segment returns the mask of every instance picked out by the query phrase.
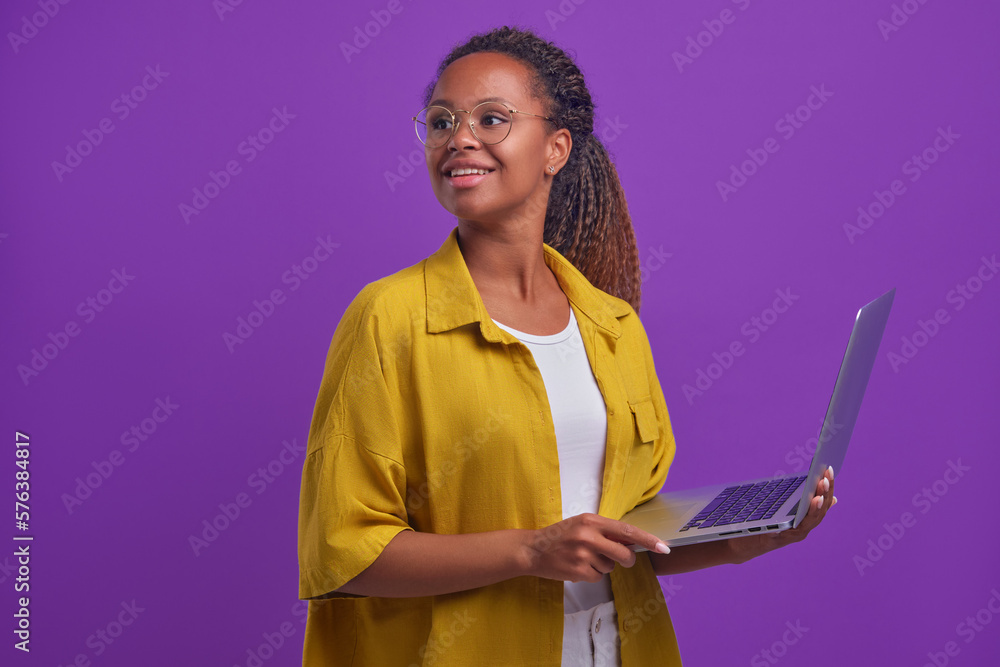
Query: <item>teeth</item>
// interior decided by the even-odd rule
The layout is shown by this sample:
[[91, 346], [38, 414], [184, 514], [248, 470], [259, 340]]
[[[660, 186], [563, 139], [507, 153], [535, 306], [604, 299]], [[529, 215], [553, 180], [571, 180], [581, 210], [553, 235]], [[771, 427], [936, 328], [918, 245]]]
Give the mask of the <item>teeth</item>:
[[454, 177], [459, 176], [473, 174], [486, 174], [490, 170], [483, 169], [479, 169], [464, 168], [450, 171], [450, 176]]

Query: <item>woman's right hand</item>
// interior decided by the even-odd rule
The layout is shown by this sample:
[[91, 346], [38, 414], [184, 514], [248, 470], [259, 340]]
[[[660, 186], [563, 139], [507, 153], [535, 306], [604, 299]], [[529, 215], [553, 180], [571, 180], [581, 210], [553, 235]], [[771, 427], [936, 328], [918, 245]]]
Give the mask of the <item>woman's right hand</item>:
[[593, 583], [598, 581], [618, 563], [625, 567], [631, 567], [635, 562], [635, 552], [628, 547], [636, 543], [656, 553], [669, 553], [669, 548], [655, 536], [626, 523], [591, 513], [583, 513], [553, 524], [543, 529], [528, 530], [524, 546], [528, 561], [528, 574], [550, 579], [574, 582], [585, 581]]

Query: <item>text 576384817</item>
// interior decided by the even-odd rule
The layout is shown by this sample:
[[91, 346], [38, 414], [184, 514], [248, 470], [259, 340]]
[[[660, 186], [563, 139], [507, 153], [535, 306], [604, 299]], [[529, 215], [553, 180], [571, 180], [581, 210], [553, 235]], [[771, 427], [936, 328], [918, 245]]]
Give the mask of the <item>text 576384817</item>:
[[30, 437], [17, 430], [15, 438], [15, 527], [18, 532], [14, 536], [14, 555], [17, 562], [17, 576], [14, 581], [14, 591], [23, 595], [17, 598], [16, 610], [13, 616], [15, 623], [14, 633], [18, 640], [15, 644], [15, 648], [29, 653], [30, 625], [29, 598], [26, 594], [30, 591], [30, 541], [34, 538], [26, 534], [29, 528], [30, 514], [30, 473], [29, 469], [30, 453]]

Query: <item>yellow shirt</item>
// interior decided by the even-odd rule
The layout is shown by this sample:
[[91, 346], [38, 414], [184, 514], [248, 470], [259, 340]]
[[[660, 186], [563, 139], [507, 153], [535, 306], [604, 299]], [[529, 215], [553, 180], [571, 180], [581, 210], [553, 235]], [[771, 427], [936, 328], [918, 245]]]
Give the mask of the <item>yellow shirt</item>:
[[[457, 226], [434, 255], [365, 286], [348, 306], [332, 338], [312, 420], [302, 477], [299, 522], [300, 599], [328, 594], [361, 573], [400, 530], [461, 534], [515, 528], [540, 529], [562, 520], [557, 445], [543, 381], [526, 345], [492, 323], [457, 245]], [[458, 593], [415, 598], [337, 597], [309, 601], [303, 664], [308, 667], [355, 665], [382, 667], [508, 665], [560, 666], [563, 629], [563, 581], [524, 576]], [[593, 287], [569, 261], [545, 243], [544, 257], [574, 309], [590, 365], [607, 406], [607, 447], [599, 514], [617, 519], [661, 490], [676, 449], [673, 434], [645, 330], [630, 304]], [[610, 574], [621, 639], [622, 667], [681, 665], [672, 622], [647, 552], [639, 552], [632, 568], [617, 565]]]

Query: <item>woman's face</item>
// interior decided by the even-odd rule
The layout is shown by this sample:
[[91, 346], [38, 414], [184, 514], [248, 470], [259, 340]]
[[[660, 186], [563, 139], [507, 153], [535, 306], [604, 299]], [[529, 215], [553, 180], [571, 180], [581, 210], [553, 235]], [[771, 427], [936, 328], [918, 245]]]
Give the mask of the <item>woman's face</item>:
[[[568, 158], [571, 145], [570, 133], [565, 129], [553, 132], [554, 125], [545, 119], [513, 113], [510, 133], [498, 144], [482, 144], [470, 130], [468, 113], [457, 112], [458, 129], [448, 142], [436, 148], [424, 148], [431, 182], [435, 195], [444, 208], [460, 219], [492, 224], [543, 224], [552, 175], [547, 171], [550, 164], [558, 171]], [[482, 51], [459, 58], [445, 69], [434, 88], [430, 104], [443, 106], [455, 112], [458, 108], [469, 111], [488, 98], [497, 98], [512, 109], [547, 116], [543, 103], [533, 97], [526, 86], [531, 74], [527, 66], [506, 55]], [[450, 169], [463, 161], [491, 171], [483, 176], [450, 177]]]

